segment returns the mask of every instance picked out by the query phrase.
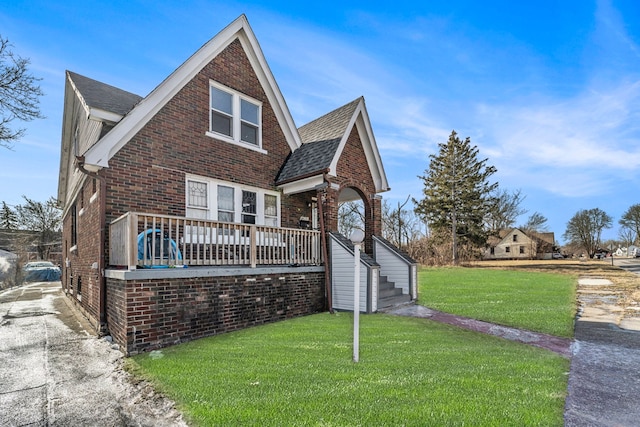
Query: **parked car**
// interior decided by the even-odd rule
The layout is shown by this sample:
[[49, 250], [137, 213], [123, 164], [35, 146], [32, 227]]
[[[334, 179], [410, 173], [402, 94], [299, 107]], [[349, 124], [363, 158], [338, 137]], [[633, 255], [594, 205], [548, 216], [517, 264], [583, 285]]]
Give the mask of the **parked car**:
[[553, 253], [552, 255], [552, 259], [563, 259], [566, 257], [563, 254], [559, 253]]
[[61, 277], [61, 272], [60, 268], [51, 262], [47, 261], [28, 262], [23, 268], [23, 277], [25, 282], [50, 281], [58, 281]]
[[593, 258], [596, 259], [602, 259], [606, 258], [608, 254], [605, 252], [599, 252], [595, 253]]

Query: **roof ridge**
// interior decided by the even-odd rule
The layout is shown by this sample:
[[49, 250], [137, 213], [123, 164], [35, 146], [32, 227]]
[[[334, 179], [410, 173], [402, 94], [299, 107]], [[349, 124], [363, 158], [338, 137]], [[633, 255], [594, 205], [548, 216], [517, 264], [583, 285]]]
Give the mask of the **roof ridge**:
[[323, 140], [331, 140], [343, 136], [348, 125], [358, 105], [365, 99], [362, 95], [354, 100], [335, 109], [325, 114], [298, 128], [299, 133], [303, 143], [306, 143]]

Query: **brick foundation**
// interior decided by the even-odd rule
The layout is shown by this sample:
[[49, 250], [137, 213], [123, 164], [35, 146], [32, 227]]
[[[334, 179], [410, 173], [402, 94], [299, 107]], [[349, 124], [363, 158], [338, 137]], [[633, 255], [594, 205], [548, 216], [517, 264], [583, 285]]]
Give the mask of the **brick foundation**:
[[112, 277], [107, 279], [107, 319], [111, 335], [124, 352], [129, 355], [152, 350], [199, 338], [323, 311], [325, 306], [324, 281], [324, 272], [318, 271], [274, 273], [243, 274], [209, 277], [184, 277], [122, 280]]

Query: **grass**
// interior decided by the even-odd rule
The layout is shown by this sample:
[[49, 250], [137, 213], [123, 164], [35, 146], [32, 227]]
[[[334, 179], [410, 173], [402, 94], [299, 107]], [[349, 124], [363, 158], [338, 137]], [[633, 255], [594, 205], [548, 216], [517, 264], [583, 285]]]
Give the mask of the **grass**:
[[379, 314], [361, 316], [360, 363], [352, 363], [352, 315], [347, 313], [323, 313], [194, 341], [128, 359], [130, 368], [157, 384], [160, 389], [177, 402], [191, 424], [207, 426], [422, 426], [426, 425], [541, 426], [562, 425], [569, 361], [548, 351], [424, 320]]
[[419, 273], [419, 303], [431, 308], [450, 313], [490, 322], [563, 337], [572, 337], [575, 312], [575, 298], [577, 275], [534, 271], [525, 271], [513, 269], [469, 268], [422, 268]]
[[[128, 359], [129, 369], [152, 382], [176, 402], [192, 425], [253, 426], [417, 426], [430, 425], [543, 426], [562, 425], [569, 361], [551, 352], [421, 319], [398, 317], [381, 314], [361, 316], [360, 363], [352, 363], [352, 315], [348, 313], [325, 313], [262, 326], [190, 342]], [[470, 317], [565, 337], [572, 336], [575, 305], [575, 287], [578, 274], [575, 266], [532, 264], [503, 266], [483, 262], [471, 268], [424, 269], [420, 271], [420, 302], [433, 308]]]

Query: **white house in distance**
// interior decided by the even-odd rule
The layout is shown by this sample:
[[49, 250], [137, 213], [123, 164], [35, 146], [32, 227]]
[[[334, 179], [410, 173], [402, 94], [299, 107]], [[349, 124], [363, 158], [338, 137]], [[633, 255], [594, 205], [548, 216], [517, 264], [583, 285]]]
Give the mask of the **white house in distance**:
[[484, 255], [484, 259], [547, 259], [551, 257], [555, 241], [553, 232], [538, 233], [536, 232], [526, 232], [518, 228], [514, 228], [501, 231], [498, 237], [489, 238], [489, 246]]

